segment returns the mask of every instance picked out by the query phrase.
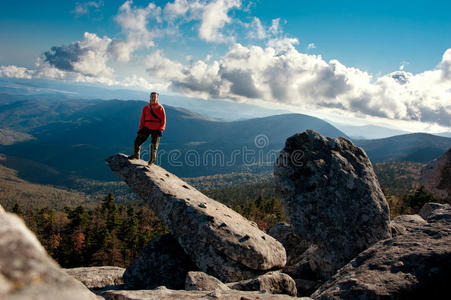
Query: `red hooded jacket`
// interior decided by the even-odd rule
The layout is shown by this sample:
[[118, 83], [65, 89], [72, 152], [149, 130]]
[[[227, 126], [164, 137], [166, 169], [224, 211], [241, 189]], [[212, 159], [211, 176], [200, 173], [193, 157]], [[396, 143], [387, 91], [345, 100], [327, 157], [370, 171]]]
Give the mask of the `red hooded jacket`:
[[[140, 131], [143, 127], [145, 127], [151, 130], [155, 130], [164, 131], [165, 129], [166, 120], [165, 111], [162, 105], [158, 103], [154, 103], [156, 104], [148, 104], [145, 106], [143, 108], [139, 126]], [[152, 110], [157, 117], [153, 116], [150, 110], [151, 106]]]

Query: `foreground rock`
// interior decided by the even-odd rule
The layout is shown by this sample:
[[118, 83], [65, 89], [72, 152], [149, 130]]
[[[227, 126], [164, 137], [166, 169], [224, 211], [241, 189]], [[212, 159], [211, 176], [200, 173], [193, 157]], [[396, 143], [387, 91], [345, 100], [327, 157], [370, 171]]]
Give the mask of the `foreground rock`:
[[287, 138], [285, 146], [276, 161], [274, 171], [276, 186], [278, 190], [282, 195], [290, 222], [299, 236], [305, 238], [318, 246], [316, 253], [311, 252], [312, 258], [307, 260], [311, 263], [311, 268], [323, 278], [328, 278], [359, 253], [381, 239], [385, 239], [391, 236], [389, 224], [389, 209], [370, 162], [364, 151], [345, 138], [332, 139], [326, 138], [311, 130]]
[[428, 218], [429, 223], [412, 227], [410, 231], [379, 242], [360, 254], [323, 285], [311, 297], [315, 299], [438, 299], [449, 293], [449, 278], [451, 278], [451, 209], [438, 209], [431, 212]]
[[183, 289], [185, 285], [185, 279], [188, 272], [192, 270], [197, 270], [197, 268], [171, 234], [167, 234], [151, 241], [143, 250], [139, 255], [127, 268], [123, 276], [124, 282], [129, 289], [153, 289], [159, 286], [165, 286], [174, 289]]
[[80, 282], [67, 275], [48, 255], [33, 233], [28, 229], [20, 218], [13, 214], [5, 213], [0, 205], [0, 299], [63, 299], [67, 300], [88, 299], [97, 299], [97, 297], [91, 292]]
[[[168, 300], [166, 299], [177, 300], [182, 299], [186, 300], [197, 299], [239, 300], [272, 300], [293, 299], [293, 297], [286, 295], [279, 295], [257, 292], [250, 292], [233, 290], [199, 291], [170, 290], [163, 287], [153, 290], [120, 291], [107, 291], [101, 294], [105, 299], [110, 300]], [[296, 298], [295, 299], [308, 300], [312, 298]]]
[[446, 153], [424, 166], [421, 172], [421, 179], [424, 185], [428, 191], [432, 193], [434, 197], [438, 199], [451, 200], [451, 147]]
[[63, 269], [66, 273], [75, 279], [83, 283], [87, 288], [92, 289], [102, 289], [109, 286], [114, 286], [123, 284], [123, 279], [122, 279], [125, 269], [120, 267], [108, 266], [103, 266], [99, 267], [84, 267], [67, 269]]
[[286, 262], [285, 250], [280, 243], [257, 228], [257, 226], [226, 206], [217, 202], [206, 196], [173, 174], [156, 165], [149, 166], [143, 160], [128, 160], [126, 155], [118, 154], [110, 157], [106, 160], [112, 171], [126, 182], [132, 190], [144, 199], [167, 226], [184, 250], [201, 270], [225, 282], [237, 281], [254, 277], [270, 269], [283, 267]]
[[293, 296], [297, 295], [296, 283], [291, 277], [286, 274], [279, 272], [270, 272], [256, 278], [238, 282], [232, 283], [227, 284], [228, 287], [234, 289], [244, 291], [265, 291], [272, 294], [285, 294]]
[[226, 290], [230, 289], [223, 283], [214, 277], [207, 274], [203, 272], [188, 272], [185, 282], [185, 290], [190, 291], [205, 291]]

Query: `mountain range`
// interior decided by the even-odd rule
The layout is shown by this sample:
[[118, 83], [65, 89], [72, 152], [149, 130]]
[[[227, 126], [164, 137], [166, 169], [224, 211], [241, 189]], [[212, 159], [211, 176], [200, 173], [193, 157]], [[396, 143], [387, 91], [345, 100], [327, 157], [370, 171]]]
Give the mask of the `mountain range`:
[[[116, 180], [104, 163], [104, 159], [110, 155], [118, 152], [131, 153], [139, 121], [141, 111], [146, 102], [140, 101], [69, 99], [48, 96], [40, 97], [0, 94], [0, 128], [9, 134], [9, 142], [1, 144], [0, 151], [6, 156], [0, 163], [18, 171], [18, 176], [33, 182], [66, 185], [70, 178], [89, 178], [99, 180]], [[163, 103], [166, 109], [167, 127], [161, 139], [157, 161], [161, 166], [182, 177], [191, 177], [234, 172], [259, 172], [271, 170], [275, 158], [289, 136], [307, 129], [312, 129], [326, 136], [333, 137], [348, 136], [331, 124], [318, 118], [301, 114], [284, 114], [243, 120], [225, 121], [209, 117], [181, 108], [168, 105]], [[408, 134], [384, 139], [368, 140], [354, 140], [355, 143], [364, 148], [372, 161], [408, 160], [426, 162], [445, 152], [451, 145], [451, 139], [427, 134]], [[143, 160], [148, 158], [148, 142], [142, 148]], [[15, 133], [18, 138], [14, 140]]]

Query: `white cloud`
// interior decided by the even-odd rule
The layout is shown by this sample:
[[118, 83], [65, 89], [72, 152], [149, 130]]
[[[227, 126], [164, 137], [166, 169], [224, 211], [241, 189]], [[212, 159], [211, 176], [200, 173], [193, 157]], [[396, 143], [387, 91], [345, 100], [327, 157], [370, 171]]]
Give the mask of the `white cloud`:
[[439, 67], [442, 72], [442, 76], [444, 80], [451, 80], [451, 48], [449, 49], [447, 49], [443, 55], [442, 60], [439, 66]]
[[400, 71], [404, 71], [404, 70], [410, 63], [406, 61], [402, 61], [399, 68]]
[[126, 37], [125, 40], [119, 39], [113, 40], [109, 49], [110, 53], [118, 60], [122, 62], [129, 62], [132, 53], [141, 48], [148, 48], [155, 45], [153, 39], [160, 34], [158, 30], [149, 31], [148, 28], [149, 20], [155, 21], [157, 23], [161, 22], [161, 9], [151, 2], [145, 8], [140, 8], [132, 7], [133, 1], [130, 0], [125, 2], [119, 9], [118, 13], [115, 17], [115, 21], [120, 25], [123, 33]]
[[282, 30], [280, 26], [280, 18], [277, 18], [272, 20], [272, 24], [269, 29], [268, 31], [273, 35], [276, 36], [282, 32]]
[[98, 0], [100, 1], [91, 1], [82, 3], [78, 2], [77, 2], [75, 7], [72, 13], [79, 17], [83, 15], [87, 15], [90, 14], [90, 11], [93, 10], [96, 12], [99, 12], [101, 7], [103, 7], [104, 4], [102, 0]]
[[249, 39], [250, 38], [257, 39], [263, 39], [267, 37], [267, 35], [266, 31], [259, 18], [255, 17], [254, 17], [251, 23], [249, 24], [250, 30], [248, 34]]
[[185, 65], [168, 59], [159, 52], [148, 58], [149, 71], [160, 78], [168, 81], [171, 88], [185, 94], [208, 98], [224, 98], [248, 101], [253, 99], [286, 104], [300, 108], [311, 109], [315, 108], [339, 110], [362, 115], [372, 116], [394, 120], [415, 120], [451, 127], [450, 54], [451, 50], [446, 51], [438, 69], [424, 72], [416, 75], [401, 71], [374, 78], [369, 74], [356, 68], [348, 68], [336, 60], [324, 61], [321, 56], [304, 54], [297, 51], [293, 45], [298, 41], [294, 39], [271, 40], [266, 48], [235, 44], [221, 60], [208, 63], [198, 61], [189, 65]]
[[0, 66], [0, 77], [15, 78], [28, 79], [32, 79], [33, 75], [33, 71], [28, 70], [27, 68], [15, 66], [16, 65], [10, 65], [6, 66]]
[[210, 42], [219, 42], [219, 43], [233, 40], [233, 37], [229, 36], [224, 36], [221, 31], [225, 25], [231, 22], [231, 19], [228, 15], [229, 10], [233, 8], [239, 8], [241, 5], [241, 0], [217, 0], [211, 2], [206, 5], [203, 11], [202, 16], [201, 24], [199, 28], [199, 37], [204, 40]]
[[190, 7], [190, 5], [187, 0], [176, 0], [173, 2], [168, 2], [164, 8], [164, 14], [170, 18], [174, 18], [178, 16], [185, 15], [188, 11]]
[[56, 68], [65, 71], [77, 72], [83, 75], [92, 76], [111, 76], [113, 72], [112, 68], [108, 67], [107, 64], [109, 54], [107, 50], [111, 42], [111, 39], [107, 37], [99, 38], [96, 34], [85, 32], [83, 40], [75, 42], [69, 45], [57, 46], [51, 48], [51, 50], [44, 53], [44, 61]]
[[245, 24], [244, 22], [244, 26], [249, 29], [250, 29], [247, 35], [247, 37], [254, 39], [280, 39], [281, 33], [282, 35], [282, 30], [280, 24], [280, 18], [272, 19], [271, 26], [267, 27], [263, 25], [260, 19], [256, 17], [254, 17], [251, 23]]
[[313, 43], [309, 43], [307, 47], [307, 49], [315, 49], [316, 47], [317, 46]]

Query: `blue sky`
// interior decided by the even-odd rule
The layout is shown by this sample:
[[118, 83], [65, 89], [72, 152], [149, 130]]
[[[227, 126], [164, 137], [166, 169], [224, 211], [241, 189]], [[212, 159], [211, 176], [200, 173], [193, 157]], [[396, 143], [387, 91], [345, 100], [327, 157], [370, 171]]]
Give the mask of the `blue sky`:
[[3, 1], [0, 13], [0, 77], [63, 80], [147, 90], [155, 88], [164, 93], [209, 99], [221, 99], [265, 105], [269, 103], [278, 108], [307, 113], [331, 119], [346, 112], [355, 122], [390, 124], [399, 128], [414, 126], [420, 130], [449, 130], [451, 126], [451, 49], [451, 3], [447, 1], [280, 1], [214, 0], [130, 1]]

